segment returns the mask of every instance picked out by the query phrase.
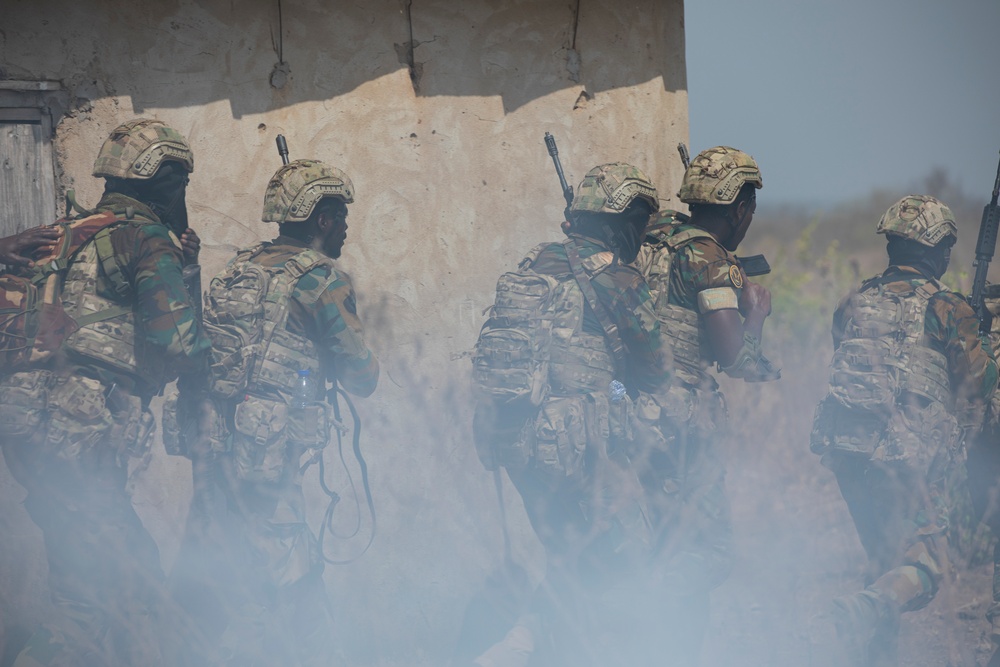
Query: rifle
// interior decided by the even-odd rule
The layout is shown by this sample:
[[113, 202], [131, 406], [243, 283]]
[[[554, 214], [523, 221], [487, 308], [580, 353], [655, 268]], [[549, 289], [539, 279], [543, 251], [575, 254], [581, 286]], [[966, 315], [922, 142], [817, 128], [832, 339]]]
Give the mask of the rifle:
[[566, 204], [564, 211], [564, 215], [567, 221], [569, 221], [569, 215], [574, 195], [572, 186], [568, 185], [559, 157], [555, 137], [546, 131], [544, 138], [549, 154], [553, 161], [557, 174]]
[[980, 333], [987, 334], [991, 329], [992, 316], [987, 309], [984, 301], [988, 268], [994, 255], [1000, 223], [1000, 206], [998, 206], [998, 195], [1000, 195], [1000, 162], [998, 168], [990, 202], [984, 208], [976, 248], [976, 257], [974, 263], [976, 270], [971, 293], [970, 302], [980, 320]]
[[[736, 257], [748, 277], [770, 274], [771, 268], [763, 253], [757, 255], [742, 257]], [[677, 144], [677, 149], [683, 165], [686, 171], [690, 166], [691, 162], [688, 150], [685, 144], [682, 142]]]

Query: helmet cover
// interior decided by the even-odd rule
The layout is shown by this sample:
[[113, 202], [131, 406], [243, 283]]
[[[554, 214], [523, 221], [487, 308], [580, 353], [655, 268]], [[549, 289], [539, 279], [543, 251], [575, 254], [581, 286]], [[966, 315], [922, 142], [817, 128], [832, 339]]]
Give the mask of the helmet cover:
[[693, 159], [685, 172], [678, 196], [680, 201], [690, 204], [707, 204], [724, 205], [731, 204], [746, 183], [752, 183], [758, 189], [762, 188], [762, 179], [759, 167], [753, 157], [746, 153], [727, 146], [717, 146], [701, 152]]
[[648, 202], [653, 213], [659, 210], [659, 204], [655, 187], [647, 176], [638, 168], [626, 163], [619, 162], [600, 165], [588, 171], [578, 188], [570, 208], [570, 212], [595, 212], [618, 214], [624, 212], [634, 200], [639, 199]]
[[354, 189], [350, 178], [341, 170], [316, 160], [294, 160], [283, 166], [272, 176], [265, 191], [262, 218], [263, 222], [299, 222], [307, 220], [320, 200], [325, 197], [338, 198], [346, 204], [354, 202]]
[[97, 177], [147, 180], [153, 177], [163, 162], [169, 160], [180, 162], [190, 174], [194, 169], [193, 154], [187, 140], [177, 131], [156, 119], [134, 119], [117, 127], [103, 144], [94, 165], [93, 175]]
[[895, 235], [912, 240], [929, 247], [937, 246], [946, 239], [951, 237], [957, 240], [957, 226], [955, 217], [950, 208], [935, 198], [927, 195], [909, 195], [899, 200], [889, 208], [879, 221], [876, 232], [880, 234]]

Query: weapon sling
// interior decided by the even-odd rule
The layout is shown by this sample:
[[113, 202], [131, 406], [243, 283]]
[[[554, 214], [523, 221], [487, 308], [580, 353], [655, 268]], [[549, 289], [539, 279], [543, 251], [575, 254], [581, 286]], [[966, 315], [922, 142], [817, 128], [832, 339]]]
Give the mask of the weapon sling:
[[599, 299], [592, 285], [589, 277], [583, 268], [575, 240], [571, 239], [565, 245], [568, 260], [576, 280], [585, 298], [604, 330], [618, 369], [620, 374], [625, 372], [625, 347], [617, 327], [613, 322], [606, 307]]

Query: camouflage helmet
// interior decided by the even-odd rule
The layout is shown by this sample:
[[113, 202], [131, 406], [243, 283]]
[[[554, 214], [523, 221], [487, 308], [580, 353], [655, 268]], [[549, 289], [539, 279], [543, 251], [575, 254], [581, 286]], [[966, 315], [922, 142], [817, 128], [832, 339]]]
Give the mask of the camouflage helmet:
[[680, 201], [690, 204], [706, 204], [727, 205], [734, 201], [744, 184], [751, 183], [758, 189], [762, 188], [762, 177], [756, 161], [748, 154], [727, 146], [717, 146], [701, 152], [693, 159], [685, 172], [678, 196]]
[[188, 143], [180, 133], [157, 119], [134, 119], [115, 128], [100, 149], [93, 171], [95, 177], [134, 179], [146, 180], [152, 178], [164, 161], [172, 160], [182, 163], [189, 173], [194, 169], [193, 154]]
[[629, 164], [620, 162], [600, 165], [588, 171], [578, 188], [570, 208], [570, 212], [588, 212], [621, 213], [636, 199], [641, 199], [649, 204], [654, 213], [659, 209], [656, 189], [648, 177], [639, 169]]
[[354, 191], [352, 182], [344, 172], [319, 161], [302, 159], [293, 161], [283, 166], [272, 176], [265, 191], [262, 218], [263, 222], [300, 222], [308, 219], [319, 200], [325, 197], [338, 198], [346, 204], [353, 203]]
[[950, 236], [957, 241], [957, 226], [954, 215], [948, 207], [934, 197], [923, 195], [908, 195], [892, 205], [881, 218], [877, 227], [877, 234], [895, 235], [915, 241], [926, 246], [935, 247]]

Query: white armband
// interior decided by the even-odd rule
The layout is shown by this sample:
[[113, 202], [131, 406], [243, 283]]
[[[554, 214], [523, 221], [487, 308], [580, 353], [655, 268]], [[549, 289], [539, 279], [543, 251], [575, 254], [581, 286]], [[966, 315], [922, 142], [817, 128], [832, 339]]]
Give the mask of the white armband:
[[699, 312], [703, 314], [719, 310], [728, 309], [738, 309], [738, 296], [735, 289], [731, 287], [718, 287], [703, 290], [698, 293], [697, 297]]

